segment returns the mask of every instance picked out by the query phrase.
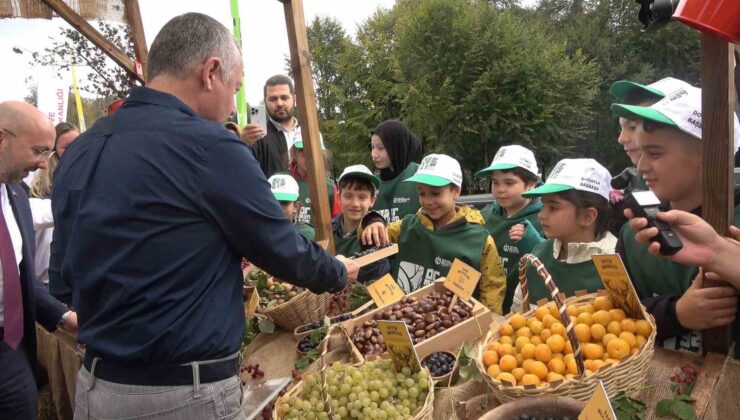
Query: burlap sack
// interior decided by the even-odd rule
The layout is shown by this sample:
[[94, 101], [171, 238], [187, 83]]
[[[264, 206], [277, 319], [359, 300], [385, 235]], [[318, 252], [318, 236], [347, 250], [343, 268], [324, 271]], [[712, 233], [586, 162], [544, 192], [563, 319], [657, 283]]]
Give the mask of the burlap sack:
[[719, 379], [708, 405], [704, 418], [707, 419], [717, 419], [732, 418], [740, 412], [740, 398], [737, 397], [740, 395], [740, 362], [730, 357], [726, 359]]

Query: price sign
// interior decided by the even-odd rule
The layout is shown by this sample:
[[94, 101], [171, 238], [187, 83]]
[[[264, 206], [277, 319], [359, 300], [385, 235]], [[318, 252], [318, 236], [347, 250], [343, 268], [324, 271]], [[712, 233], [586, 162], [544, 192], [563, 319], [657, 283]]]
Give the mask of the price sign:
[[404, 296], [404, 293], [390, 274], [386, 274], [386, 275], [373, 283], [367, 287], [369, 293], [372, 299], [378, 308], [380, 308], [396, 302]]
[[595, 388], [594, 395], [589, 400], [583, 410], [578, 416], [578, 420], [617, 420], [616, 414], [614, 412], [607, 395], [602, 382], [600, 380]]
[[481, 276], [481, 273], [458, 259], [455, 259], [443, 284], [448, 289], [455, 293], [460, 299], [467, 300], [471, 298]]
[[382, 335], [388, 351], [394, 363], [396, 370], [400, 372], [402, 368], [407, 367], [411, 369], [412, 373], [418, 373], [421, 369], [420, 363], [410, 335], [405, 323], [401, 321], [385, 321], [379, 320], [377, 323]]
[[251, 319], [254, 315], [259, 304], [260, 298], [258, 293], [255, 287], [250, 287], [245, 291], [248, 295], [245, 305], [245, 313], [247, 319]]
[[637, 294], [626, 270], [621, 258], [618, 254], [611, 254], [607, 255], [593, 255], [592, 259], [596, 267], [598, 273], [615, 307], [622, 308], [629, 317], [637, 319], [647, 319], [646, 315], [643, 311]]

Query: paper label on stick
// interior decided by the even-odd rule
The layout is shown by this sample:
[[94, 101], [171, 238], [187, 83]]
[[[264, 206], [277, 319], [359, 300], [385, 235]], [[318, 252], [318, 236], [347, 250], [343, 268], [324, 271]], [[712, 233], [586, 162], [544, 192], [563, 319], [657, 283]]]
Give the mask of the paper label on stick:
[[251, 319], [254, 315], [259, 304], [260, 299], [256, 288], [252, 287], [247, 290], [248, 295], [247, 300], [245, 306], [245, 313], [247, 319]]
[[457, 294], [460, 299], [467, 300], [471, 298], [481, 276], [481, 273], [458, 259], [455, 259], [443, 284], [448, 289]]
[[396, 302], [404, 296], [404, 293], [390, 274], [387, 274], [368, 286], [367, 289], [372, 299], [378, 308], [380, 308]]
[[582, 412], [578, 415], [578, 420], [617, 420], [616, 414], [614, 412], [607, 395], [602, 382], [600, 380], [596, 387], [593, 395], [587, 402]]
[[622, 308], [629, 317], [637, 319], [648, 319], [642, 308], [640, 301], [619, 254], [610, 254], [608, 255], [593, 255], [592, 259], [595, 265], [599, 275], [615, 307]]
[[379, 320], [377, 323], [380, 330], [389, 353], [394, 363], [396, 370], [400, 372], [403, 367], [409, 367], [413, 373], [418, 373], [421, 369], [420, 363], [410, 335], [405, 323], [401, 321], [385, 321]]

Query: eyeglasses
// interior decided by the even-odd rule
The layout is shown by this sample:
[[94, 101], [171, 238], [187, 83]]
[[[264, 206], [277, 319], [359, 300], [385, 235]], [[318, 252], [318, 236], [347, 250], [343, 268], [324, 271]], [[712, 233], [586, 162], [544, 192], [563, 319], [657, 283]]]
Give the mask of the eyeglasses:
[[[45, 150], [37, 148], [38, 147], [31, 146], [32, 151], [33, 150], [39, 161], [49, 160], [56, 152], [55, 150]], [[18, 137], [15, 133], [8, 129], [0, 127], [0, 130], [2, 130], [17, 138]]]

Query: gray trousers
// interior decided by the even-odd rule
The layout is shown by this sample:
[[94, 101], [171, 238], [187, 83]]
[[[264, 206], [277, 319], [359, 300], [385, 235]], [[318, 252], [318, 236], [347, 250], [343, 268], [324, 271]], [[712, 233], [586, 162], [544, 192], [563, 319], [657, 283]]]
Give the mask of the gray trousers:
[[234, 419], [243, 420], [247, 418], [243, 411], [243, 391], [240, 378], [236, 375], [220, 381], [204, 384], [200, 384], [181, 386], [147, 386], [119, 384], [93, 377], [83, 365], [77, 377], [75, 420], [133, 419], [182, 420]]

